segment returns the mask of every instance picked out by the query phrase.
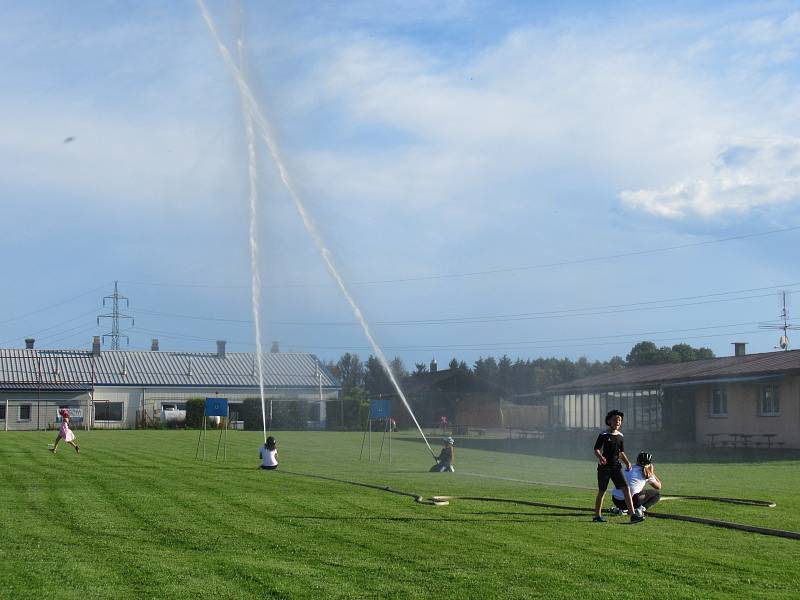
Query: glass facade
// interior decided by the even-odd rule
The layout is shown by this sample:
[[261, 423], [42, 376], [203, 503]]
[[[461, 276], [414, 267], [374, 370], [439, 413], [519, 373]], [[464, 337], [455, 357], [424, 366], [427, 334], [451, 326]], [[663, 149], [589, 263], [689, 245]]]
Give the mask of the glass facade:
[[557, 427], [572, 429], [601, 429], [605, 427], [604, 417], [612, 409], [622, 410], [625, 415], [624, 426], [626, 431], [650, 432], [662, 430], [663, 410], [663, 397], [660, 388], [645, 388], [630, 390], [553, 395], [550, 399], [550, 411], [552, 424]]

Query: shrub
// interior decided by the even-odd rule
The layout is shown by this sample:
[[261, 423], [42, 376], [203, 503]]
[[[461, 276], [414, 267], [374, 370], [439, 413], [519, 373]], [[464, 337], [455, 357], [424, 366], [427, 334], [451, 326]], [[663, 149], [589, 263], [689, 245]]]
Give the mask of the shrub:
[[203, 424], [204, 413], [205, 409], [205, 399], [194, 398], [186, 401], [186, 417], [185, 426], [188, 428], [201, 428]]

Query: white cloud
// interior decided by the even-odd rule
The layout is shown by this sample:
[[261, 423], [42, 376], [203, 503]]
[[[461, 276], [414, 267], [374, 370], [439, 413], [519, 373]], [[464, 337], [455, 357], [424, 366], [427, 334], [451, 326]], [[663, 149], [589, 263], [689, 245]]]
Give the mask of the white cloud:
[[733, 139], [720, 151], [706, 178], [679, 181], [662, 190], [643, 189], [622, 191], [620, 197], [624, 204], [631, 208], [669, 219], [679, 219], [694, 216], [709, 218], [731, 213], [743, 215], [756, 209], [800, 203], [800, 138], [774, 135]]

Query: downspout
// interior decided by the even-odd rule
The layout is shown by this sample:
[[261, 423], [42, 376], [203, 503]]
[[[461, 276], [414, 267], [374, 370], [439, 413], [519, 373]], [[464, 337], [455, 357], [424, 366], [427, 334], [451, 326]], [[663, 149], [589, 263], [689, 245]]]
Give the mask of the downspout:
[[39, 352], [35, 350], [37, 362], [37, 431], [40, 426], [40, 413], [41, 391], [41, 358], [38, 353]]
[[86, 431], [89, 431], [90, 427], [90, 421], [93, 417], [94, 392], [95, 386], [95, 357], [92, 353], [91, 366], [91, 373], [90, 390], [87, 399], [87, 412], [84, 418], [84, 426]]

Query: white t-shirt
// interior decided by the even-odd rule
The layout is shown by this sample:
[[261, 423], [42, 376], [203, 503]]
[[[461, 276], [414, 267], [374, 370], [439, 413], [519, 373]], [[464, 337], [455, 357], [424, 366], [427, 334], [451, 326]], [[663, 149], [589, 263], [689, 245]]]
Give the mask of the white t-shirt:
[[259, 452], [262, 459], [262, 466], [278, 466], [277, 457], [277, 449], [269, 450], [262, 445]]
[[[645, 477], [643, 469], [640, 465], [634, 465], [631, 471], [624, 471], [630, 492], [632, 496], [641, 492], [647, 483], [651, 483], [655, 482], [655, 477], [647, 478]], [[613, 497], [619, 500], [624, 500], [624, 493], [619, 489], [614, 489], [612, 493]]]

